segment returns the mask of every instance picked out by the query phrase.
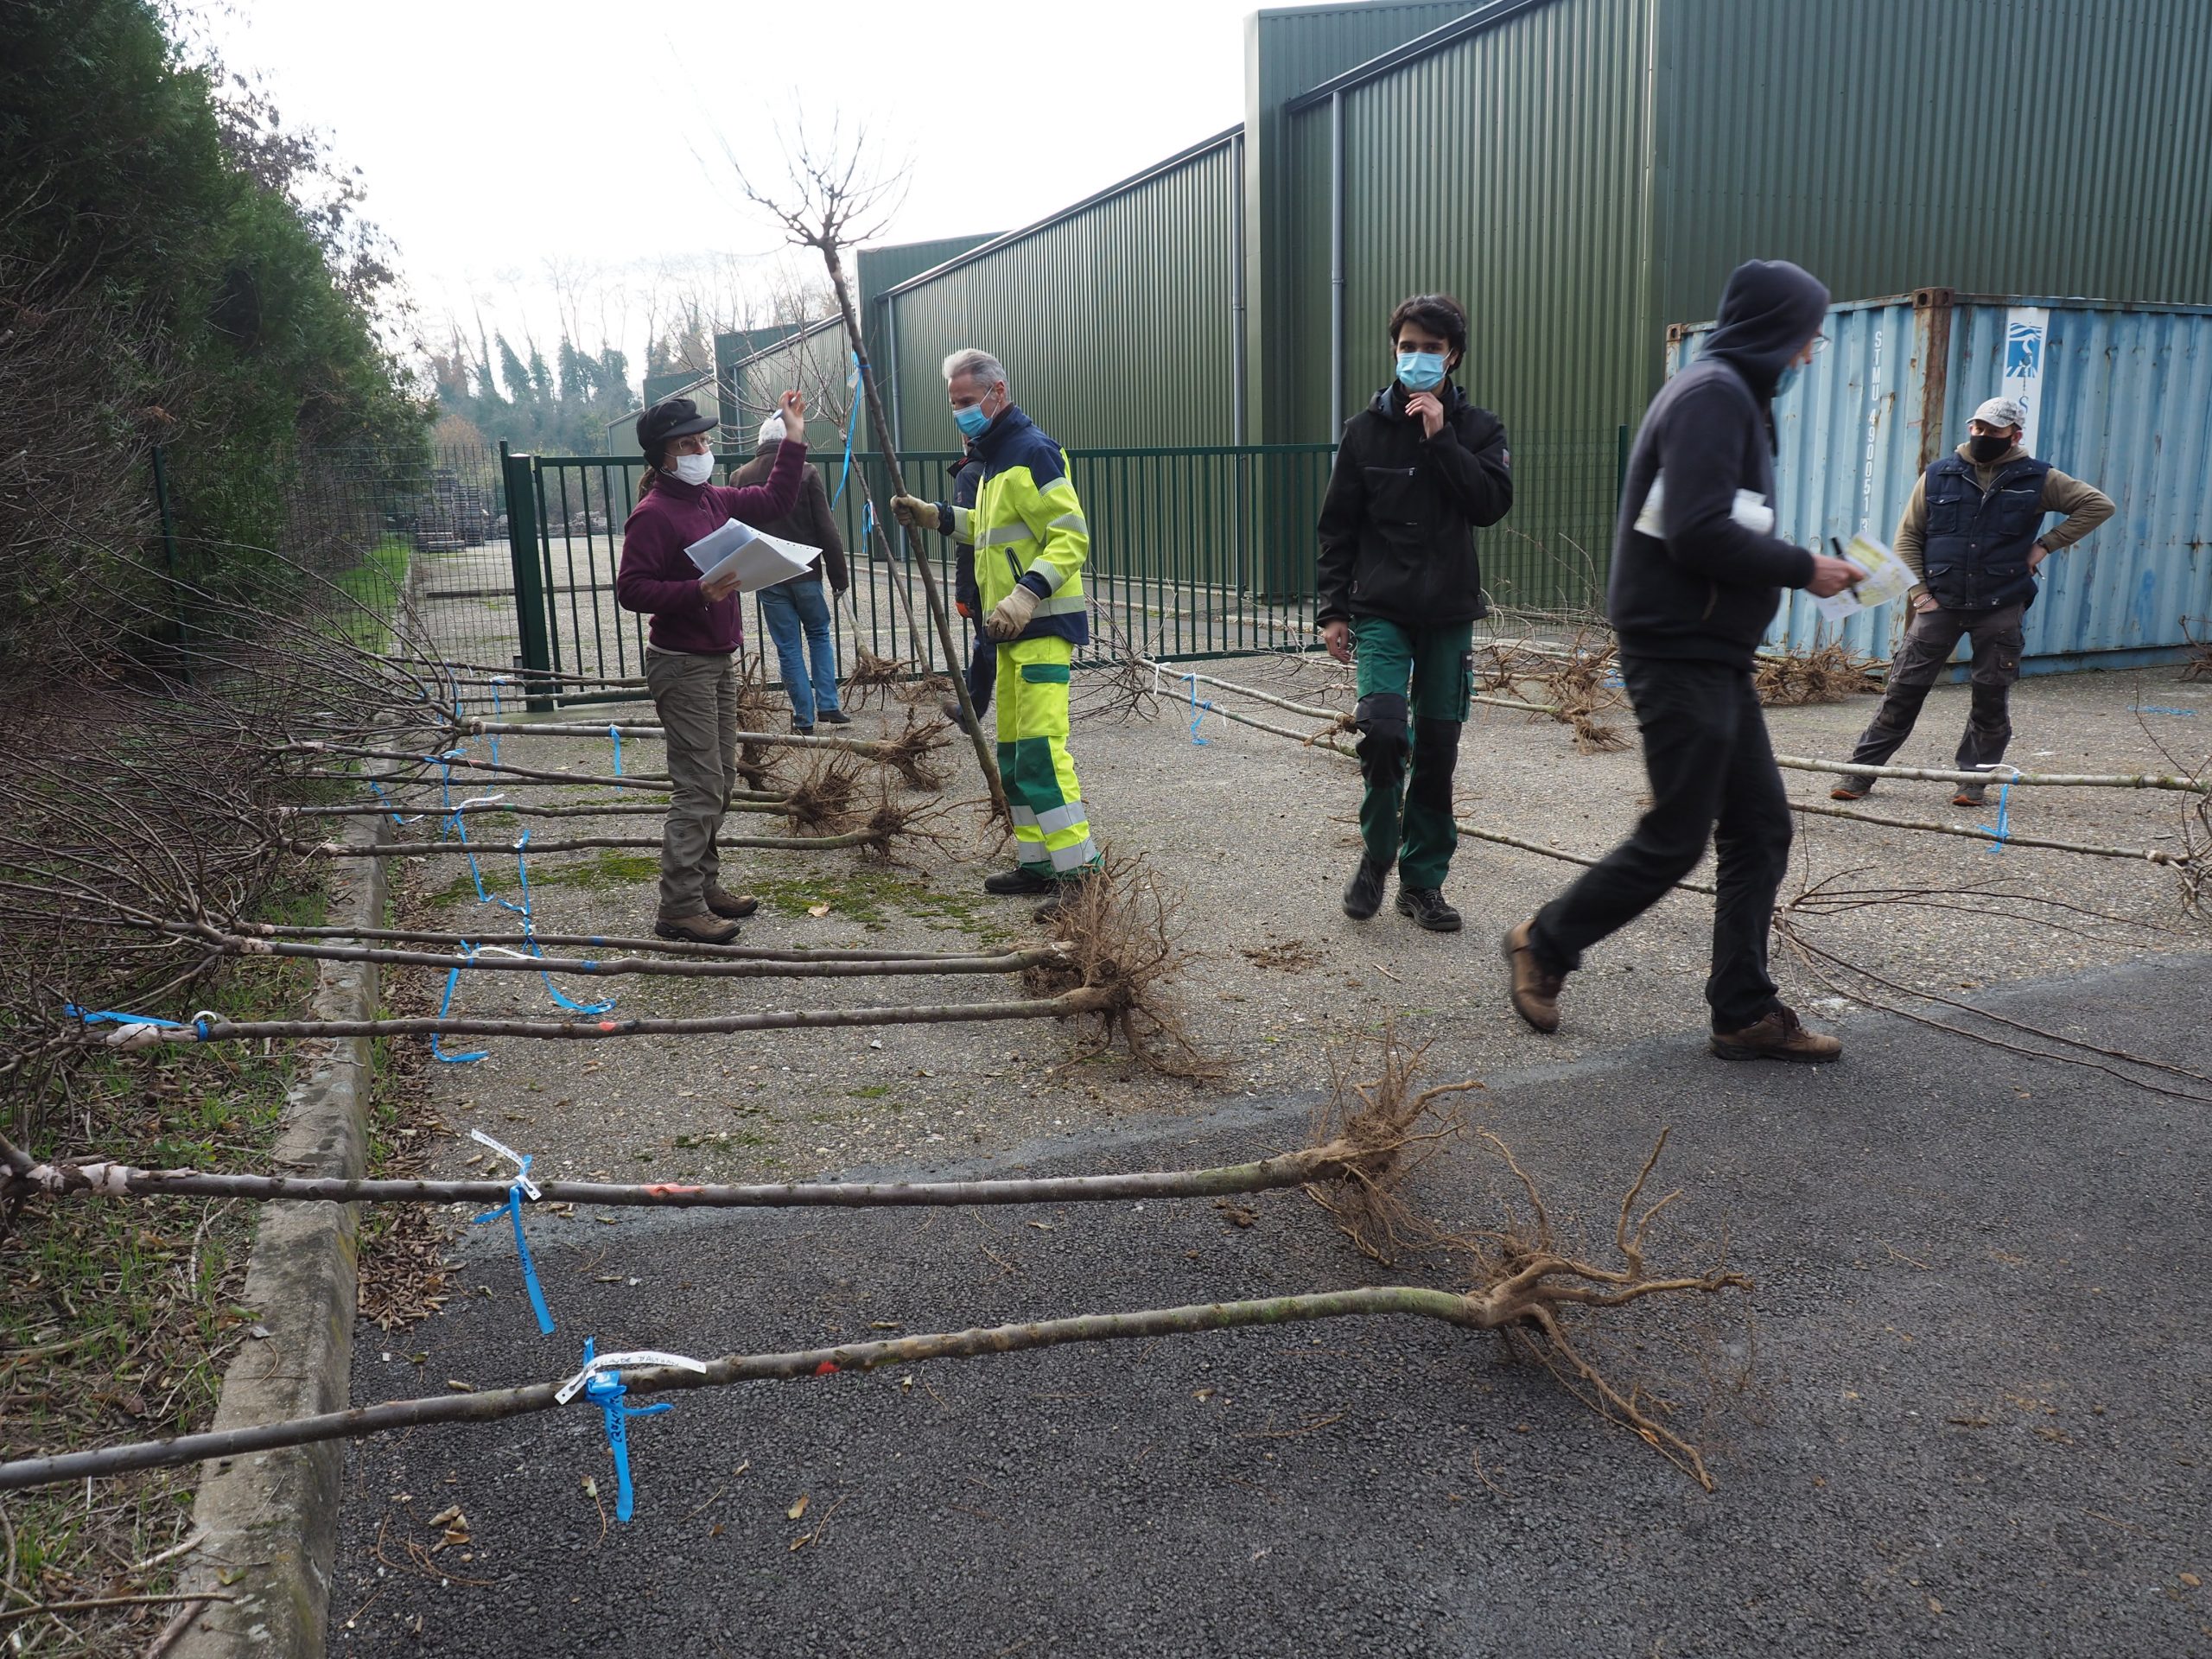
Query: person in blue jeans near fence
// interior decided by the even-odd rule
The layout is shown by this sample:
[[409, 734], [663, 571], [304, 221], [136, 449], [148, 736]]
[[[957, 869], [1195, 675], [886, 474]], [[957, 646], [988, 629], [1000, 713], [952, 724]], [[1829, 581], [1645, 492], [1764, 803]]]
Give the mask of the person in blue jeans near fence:
[[[807, 572], [757, 593], [760, 620], [774, 645], [781, 676], [792, 703], [792, 731], [810, 734], [817, 720], [836, 726], [851, 723], [840, 706], [833, 615], [835, 604], [849, 588], [849, 575], [845, 553], [821, 471], [808, 467], [798, 504], [785, 518], [753, 526], [767, 534], [823, 550], [821, 557]], [[758, 433], [756, 455], [733, 475], [732, 483], [742, 488], [769, 477], [785, 435], [781, 416], [772, 416]]]

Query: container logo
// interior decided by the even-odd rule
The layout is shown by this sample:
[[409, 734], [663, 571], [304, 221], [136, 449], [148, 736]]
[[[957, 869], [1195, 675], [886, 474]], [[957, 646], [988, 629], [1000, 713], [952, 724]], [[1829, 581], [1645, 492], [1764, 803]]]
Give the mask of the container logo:
[[[2048, 338], [2050, 314], [2045, 307], [2009, 307], [2005, 315], [2002, 367], [2003, 376], [1999, 394], [2016, 399], [2023, 407], [2026, 417], [2023, 424], [2022, 442], [2031, 454], [2037, 453], [2040, 383]], [[1977, 394], [1969, 404], [1978, 403], [1983, 394]]]

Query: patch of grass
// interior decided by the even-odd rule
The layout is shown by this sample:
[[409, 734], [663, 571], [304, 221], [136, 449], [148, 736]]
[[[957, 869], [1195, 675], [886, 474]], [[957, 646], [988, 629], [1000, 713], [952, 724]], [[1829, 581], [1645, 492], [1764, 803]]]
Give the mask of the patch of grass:
[[407, 582], [410, 550], [404, 538], [388, 535], [381, 537], [361, 563], [334, 576], [334, 582], [359, 608], [341, 609], [330, 626], [331, 632], [365, 650], [382, 651], [392, 639], [388, 622]]
[[889, 1085], [874, 1085], [847, 1091], [849, 1097], [865, 1100], [878, 1100], [893, 1092]]
[[[225, 1365], [251, 1315], [238, 1305], [258, 1211], [248, 1203], [181, 1198], [106, 1202], [79, 1198], [29, 1203], [0, 1243], [0, 1458], [10, 1459], [197, 1431], [212, 1420]], [[92, 1056], [67, 1078], [68, 1100], [46, 1115], [54, 1129], [29, 1147], [34, 1154], [109, 1157], [140, 1166], [264, 1169], [295, 1070], [290, 1052], [212, 1046]], [[15, 1493], [7, 1501], [16, 1553], [13, 1585], [20, 1598], [45, 1601], [158, 1592], [174, 1583], [174, 1565], [131, 1577], [119, 1571], [175, 1543], [188, 1528], [198, 1468], [147, 1471], [99, 1483], [89, 1504], [83, 1484]], [[312, 963], [248, 957], [194, 990], [194, 1001], [232, 1018], [299, 1017], [308, 1014], [315, 976]], [[71, 1619], [71, 1634], [42, 1652], [138, 1651], [172, 1610], [156, 1606]], [[261, 919], [315, 925], [327, 915], [320, 890], [286, 893], [257, 912]]]
[[787, 878], [765, 878], [747, 884], [766, 906], [787, 915], [800, 916], [827, 902], [833, 914], [879, 932], [893, 914], [942, 921], [982, 942], [997, 943], [1012, 936], [1001, 921], [967, 895], [943, 893], [907, 875], [887, 868], [866, 866]]
[[[562, 857], [559, 862], [534, 861], [529, 875], [531, 889], [566, 888], [606, 891], [656, 882], [660, 873], [658, 856], [608, 849], [586, 858]], [[477, 863], [486, 893], [505, 897], [519, 897], [520, 889], [511, 848], [494, 843], [490, 847], [478, 846]], [[424, 895], [423, 903], [436, 909], [477, 902], [476, 883], [464, 867], [455, 879]]]

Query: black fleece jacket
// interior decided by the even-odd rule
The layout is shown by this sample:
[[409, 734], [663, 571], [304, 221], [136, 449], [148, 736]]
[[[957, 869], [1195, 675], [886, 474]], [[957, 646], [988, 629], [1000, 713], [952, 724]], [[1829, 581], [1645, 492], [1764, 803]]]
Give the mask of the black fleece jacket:
[[1316, 622], [1372, 615], [1414, 628], [1455, 625], [1486, 615], [1472, 527], [1495, 524], [1512, 505], [1512, 482], [1505, 430], [1497, 416], [1471, 404], [1456, 385], [1447, 382], [1436, 392], [1444, 410], [1444, 423], [1433, 440], [1405, 410], [1406, 390], [1395, 381], [1346, 423], [1319, 516], [1319, 601]]
[[[1812, 579], [1813, 554], [1770, 534], [1776, 442], [1770, 405], [1782, 372], [1819, 328], [1829, 300], [1824, 285], [1789, 262], [1751, 261], [1738, 267], [1728, 281], [1714, 330], [1699, 357], [1663, 387], [1644, 417], [1629, 459], [1609, 585], [1608, 610], [1624, 656], [1715, 661], [1748, 669], [1784, 588], [1803, 587]], [[1636, 527], [1656, 483], [1661, 494], [1656, 535]], [[1765, 530], [1751, 522], [1761, 505], [1769, 510]]]

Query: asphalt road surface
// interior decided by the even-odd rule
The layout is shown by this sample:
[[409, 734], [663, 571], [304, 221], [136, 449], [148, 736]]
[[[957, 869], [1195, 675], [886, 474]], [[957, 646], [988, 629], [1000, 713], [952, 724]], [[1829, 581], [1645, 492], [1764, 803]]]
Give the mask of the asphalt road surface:
[[[329, 1645], [335, 1655], [2212, 1655], [2212, 1347], [2211, 1108], [1862, 1014], [1842, 1065], [1813, 1071], [1713, 1061], [1686, 1034], [1545, 1071], [1495, 1075], [1478, 1121], [1506, 1140], [1555, 1207], [1599, 1219], [1664, 1124], [1674, 1131], [1661, 1179], [1688, 1189], [1663, 1249], [1691, 1260], [1719, 1241], [1758, 1280], [1749, 1329], [1704, 1306], [1649, 1304], [1607, 1321], [1611, 1361], [1658, 1382], [1711, 1456], [1713, 1494], [1489, 1337], [1410, 1319], [1356, 1319], [1048, 1351], [680, 1395], [671, 1412], [632, 1421], [637, 1516], [612, 1525], [614, 1480], [594, 1408], [382, 1438], [353, 1450]], [[1363, 1262], [1302, 1193], [1282, 1192], [1233, 1210], [1206, 1202], [933, 1212], [643, 1215], [531, 1223], [559, 1333], [541, 1338], [527, 1313], [505, 1227], [474, 1230], [467, 1281], [489, 1288], [413, 1332], [361, 1333], [356, 1401], [544, 1379], [574, 1370], [583, 1339], [712, 1356], [1035, 1318], [1421, 1278]], [[1989, 998], [2006, 1016], [2211, 1072], [2212, 957], [2183, 956]], [[1138, 1132], [1036, 1147], [990, 1167], [1078, 1171], [1224, 1161], [1303, 1142], [1311, 1098], [1251, 1103]], [[1486, 1215], [1497, 1167], [1462, 1141], [1418, 1178], [1420, 1195], [1445, 1215]], [[468, 1535], [434, 1557], [444, 1584], [406, 1567], [458, 1503]]]

